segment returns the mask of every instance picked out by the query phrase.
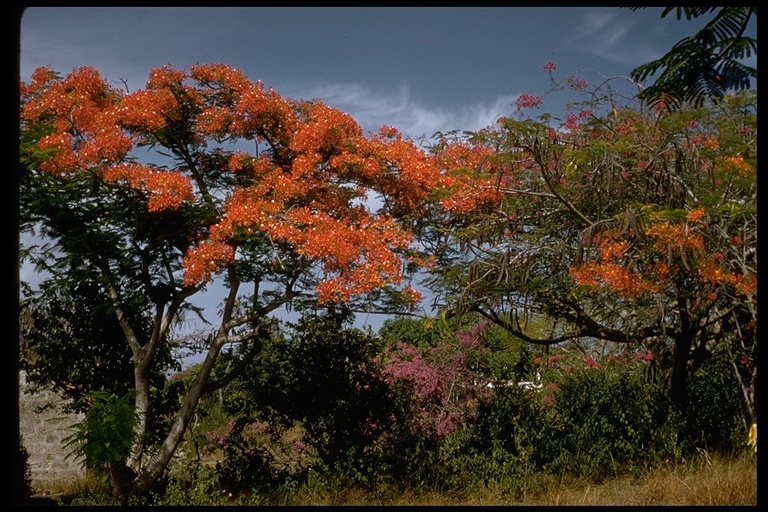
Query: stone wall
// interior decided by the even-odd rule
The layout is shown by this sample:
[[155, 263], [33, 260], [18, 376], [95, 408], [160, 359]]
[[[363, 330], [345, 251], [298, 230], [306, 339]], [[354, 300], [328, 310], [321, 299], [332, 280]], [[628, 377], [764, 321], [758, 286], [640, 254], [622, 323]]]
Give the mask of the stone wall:
[[61, 443], [71, 432], [68, 427], [82, 419], [82, 415], [67, 415], [62, 411], [60, 397], [52, 391], [43, 391], [33, 394], [27, 392], [28, 388], [24, 372], [20, 372], [19, 381], [20, 385], [19, 396], [19, 423], [22, 442], [28, 453], [28, 460], [33, 493], [57, 493], [85, 478], [85, 471], [81, 466], [79, 460], [67, 456], [70, 450]]

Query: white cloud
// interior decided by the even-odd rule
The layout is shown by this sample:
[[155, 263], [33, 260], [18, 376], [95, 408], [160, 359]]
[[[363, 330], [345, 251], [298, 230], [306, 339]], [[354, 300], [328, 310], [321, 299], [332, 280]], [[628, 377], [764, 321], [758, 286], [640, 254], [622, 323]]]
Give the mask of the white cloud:
[[651, 36], [658, 31], [663, 22], [654, 21], [654, 26], [637, 25], [647, 20], [638, 13], [633, 13], [612, 9], [587, 12], [576, 26], [575, 34], [566, 40], [566, 44], [573, 48], [579, 48], [590, 54], [618, 64], [633, 66], [656, 59], [663, 53], [661, 48], [654, 47], [655, 42]]
[[355, 83], [339, 83], [312, 86], [297, 95], [288, 95], [296, 98], [301, 97], [305, 99], [319, 98], [326, 104], [349, 113], [362, 127], [365, 132], [374, 131], [383, 125], [394, 126], [405, 135], [416, 138], [423, 136], [431, 137], [435, 132], [457, 130], [474, 131], [493, 124], [496, 118], [502, 115], [508, 115], [512, 109], [511, 105], [516, 97], [511, 95], [499, 98], [491, 104], [475, 104], [470, 106], [444, 107], [431, 107], [420, 104], [413, 99], [407, 86], [402, 86], [395, 90], [384, 90]]

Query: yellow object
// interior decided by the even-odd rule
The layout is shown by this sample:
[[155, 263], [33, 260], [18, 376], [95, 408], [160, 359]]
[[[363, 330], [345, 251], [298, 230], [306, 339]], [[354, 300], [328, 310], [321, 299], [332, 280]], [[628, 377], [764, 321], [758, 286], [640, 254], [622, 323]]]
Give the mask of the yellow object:
[[756, 423], [753, 423], [750, 428], [748, 436], [748, 445], [752, 446], [755, 452], [756, 452], [757, 448], [757, 427]]

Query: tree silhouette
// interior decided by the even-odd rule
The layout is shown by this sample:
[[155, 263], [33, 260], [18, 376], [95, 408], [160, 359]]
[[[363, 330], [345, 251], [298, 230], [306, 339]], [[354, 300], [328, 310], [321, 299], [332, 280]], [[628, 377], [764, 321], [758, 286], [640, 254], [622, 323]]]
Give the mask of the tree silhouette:
[[[641, 83], [661, 70], [654, 83], [639, 93], [638, 98], [649, 104], [664, 102], [669, 108], [678, 108], [681, 103], [690, 103], [694, 106], [701, 106], [707, 99], [717, 101], [729, 90], [745, 90], [751, 88], [751, 79], [757, 77], [757, 69], [747, 65], [742, 61], [757, 54], [757, 39], [744, 35], [752, 16], [757, 16], [757, 7], [665, 7], [661, 15], [662, 19], [674, 10], [679, 21], [683, 15], [689, 20], [717, 11], [715, 17], [693, 36], [684, 38], [662, 57], [632, 70], [631, 77]], [[647, 7], [628, 7], [632, 10], [639, 10]]]

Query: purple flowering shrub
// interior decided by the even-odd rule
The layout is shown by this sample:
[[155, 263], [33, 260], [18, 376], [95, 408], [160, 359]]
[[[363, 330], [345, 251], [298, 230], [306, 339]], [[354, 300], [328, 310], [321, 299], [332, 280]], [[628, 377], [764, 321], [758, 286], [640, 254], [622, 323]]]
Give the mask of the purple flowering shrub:
[[422, 348], [403, 342], [398, 342], [387, 347], [382, 356], [382, 375], [387, 384], [405, 395], [409, 403], [410, 416], [407, 420], [412, 432], [428, 437], [441, 438], [472, 421], [476, 417], [479, 401], [492, 395], [492, 389], [485, 386], [480, 369], [488, 351], [482, 346], [481, 337], [489, 323], [483, 320], [468, 329], [456, 332], [453, 336], [439, 339], [435, 344]]

